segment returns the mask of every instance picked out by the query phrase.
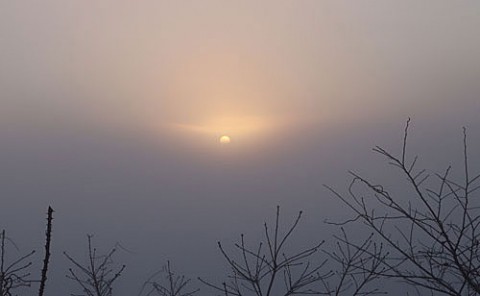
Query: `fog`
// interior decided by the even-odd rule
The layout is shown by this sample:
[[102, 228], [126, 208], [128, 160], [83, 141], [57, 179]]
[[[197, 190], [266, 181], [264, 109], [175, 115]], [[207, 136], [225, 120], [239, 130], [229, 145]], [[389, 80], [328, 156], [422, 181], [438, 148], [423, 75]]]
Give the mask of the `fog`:
[[[86, 254], [86, 234], [94, 234], [94, 243], [104, 252], [118, 243], [127, 250], [119, 250], [117, 261], [128, 266], [117, 287], [118, 295], [135, 295], [146, 278], [170, 259], [176, 270], [193, 278], [199, 276], [214, 279], [223, 275], [225, 265], [215, 243], [219, 240], [230, 246], [243, 232], [254, 241], [258, 239], [265, 221], [273, 222], [276, 205], [282, 208], [282, 217], [291, 222], [298, 210], [306, 210], [294, 245], [303, 246], [325, 239], [338, 229], [324, 224], [324, 220], [348, 218], [351, 214], [322, 184], [328, 184], [341, 191], [349, 184], [349, 169], [394, 185], [398, 182], [383, 159], [370, 150], [378, 144], [400, 154], [405, 121], [412, 117], [408, 151], [422, 156], [420, 164], [437, 171], [451, 164], [461, 172], [462, 126], [467, 126], [472, 169], [479, 168], [480, 129], [480, 38], [480, 3], [473, 1], [410, 1], [384, 2], [348, 1], [195, 1], [0, 1], [0, 225], [23, 251], [42, 249], [47, 206], [54, 207], [53, 258], [46, 292], [55, 295], [75, 293], [76, 285], [64, 277], [69, 265], [61, 252], [66, 251], [79, 259]], [[220, 145], [217, 138], [225, 133], [233, 138], [229, 145]], [[203, 286], [200, 295], [210, 295], [210, 290]], [[42, 261], [36, 256], [35, 269]]]

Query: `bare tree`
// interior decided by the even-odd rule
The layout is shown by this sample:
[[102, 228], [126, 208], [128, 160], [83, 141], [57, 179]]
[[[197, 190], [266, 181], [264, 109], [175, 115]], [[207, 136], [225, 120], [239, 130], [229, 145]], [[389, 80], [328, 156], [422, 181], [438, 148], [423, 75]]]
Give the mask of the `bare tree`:
[[324, 281], [326, 294], [331, 296], [345, 295], [360, 296], [388, 294], [375, 284], [384, 270], [382, 262], [385, 256], [382, 245], [378, 244], [372, 240], [372, 235], [370, 235], [357, 247], [353, 247], [343, 227], [341, 227], [341, 236], [333, 236], [336, 238], [335, 247], [330, 250], [323, 250], [333, 261], [336, 265], [332, 277], [329, 281]]
[[[191, 289], [188, 287], [191, 281], [192, 280], [188, 279], [183, 275], [176, 275], [171, 268], [170, 261], [167, 261], [167, 264], [159, 271], [154, 273], [143, 285], [141, 290], [138, 295], [139, 296], [145, 295], [146, 296], [154, 295], [163, 296], [192, 296], [196, 294], [200, 289]], [[164, 277], [160, 279], [155, 279], [160, 275]], [[166, 281], [165, 284], [162, 282]]]
[[34, 280], [30, 279], [30, 272], [27, 271], [32, 264], [33, 263], [28, 261], [35, 252], [35, 250], [25, 255], [23, 255], [15, 259], [10, 262], [7, 262], [6, 255], [6, 243], [9, 242], [16, 247], [12, 240], [7, 238], [5, 230], [0, 233], [0, 296], [11, 296], [14, 290], [23, 287], [29, 287]]
[[264, 241], [260, 242], [256, 248], [247, 247], [242, 233], [240, 242], [235, 244], [237, 256], [229, 255], [220, 242], [218, 244], [219, 249], [229, 266], [230, 272], [223, 283], [217, 284], [199, 278], [200, 281], [225, 296], [234, 295], [238, 296], [247, 295], [267, 296], [276, 295], [297, 295], [306, 294], [317, 295], [326, 293], [319, 291], [325, 286], [321, 283], [331, 276], [331, 272], [321, 272], [322, 267], [326, 264], [326, 260], [322, 260], [319, 264], [312, 264], [309, 260], [320, 250], [321, 242], [311, 247], [289, 255], [285, 253], [286, 244], [297, 227], [302, 215], [301, 211], [293, 223], [282, 236], [280, 233], [280, 210], [277, 206], [275, 225], [272, 230], [264, 223]]
[[417, 168], [417, 155], [410, 161], [407, 156], [407, 138], [410, 119], [405, 129], [401, 153], [398, 157], [378, 146], [372, 149], [382, 156], [405, 177], [406, 183], [403, 192], [399, 194], [355, 173], [351, 172], [353, 179], [348, 189], [348, 194], [342, 194], [331, 188], [327, 187], [356, 214], [352, 219], [338, 224], [342, 225], [353, 224], [357, 227], [360, 222], [373, 232], [367, 243], [355, 243], [346, 236], [339, 237], [340, 241], [354, 250], [368, 254], [372, 261], [380, 262], [380, 266], [375, 268], [371, 266], [357, 263], [354, 267], [369, 273], [388, 279], [400, 280], [414, 287], [419, 295], [426, 295], [426, 291], [432, 295], [480, 295], [480, 200], [476, 194], [479, 187], [480, 175], [472, 176], [469, 167], [466, 129], [463, 134], [463, 176], [454, 178], [450, 165], [441, 173], [427, 173], [426, 169]]
[[78, 271], [70, 267], [68, 276], [66, 277], [78, 283], [82, 288], [84, 294], [70, 294], [73, 296], [112, 296], [113, 284], [119, 277], [125, 268], [125, 264], [117, 268], [113, 267], [113, 256], [116, 251], [115, 247], [105, 255], [101, 256], [97, 254], [96, 248], [92, 247], [92, 236], [88, 234], [88, 262], [83, 265], [69, 255], [65, 251], [64, 254], [68, 259], [75, 266]]

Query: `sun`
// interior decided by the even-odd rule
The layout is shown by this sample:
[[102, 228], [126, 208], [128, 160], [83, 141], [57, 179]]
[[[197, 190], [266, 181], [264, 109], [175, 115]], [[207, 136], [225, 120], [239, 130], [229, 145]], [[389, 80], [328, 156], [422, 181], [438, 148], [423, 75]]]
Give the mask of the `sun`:
[[225, 135], [224, 135], [219, 138], [219, 142], [222, 144], [227, 144], [231, 143], [231, 138], [229, 136]]

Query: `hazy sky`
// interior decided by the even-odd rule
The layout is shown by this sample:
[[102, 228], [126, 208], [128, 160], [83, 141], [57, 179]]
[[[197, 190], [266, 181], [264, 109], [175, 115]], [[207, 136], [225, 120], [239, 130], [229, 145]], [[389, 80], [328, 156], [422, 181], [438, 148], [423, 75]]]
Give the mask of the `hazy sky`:
[[[119, 241], [135, 253], [121, 253], [119, 260], [129, 263], [118, 296], [135, 294], [144, 278], [168, 259], [189, 276], [222, 274], [223, 263], [216, 249], [216, 240], [232, 242], [242, 231], [256, 237], [264, 220], [273, 218], [276, 204], [283, 207], [286, 219], [302, 208], [307, 211], [302, 238], [308, 242], [324, 239], [330, 231], [321, 221], [349, 214], [321, 185], [325, 183], [340, 187], [347, 185], [349, 168], [373, 176], [384, 175], [385, 166], [369, 149], [378, 143], [398, 152], [406, 118], [412, 117], [411, 148], [425, 156], [425, 166], [442, 168], [461, 156], [461, 126], [468, 126], [472, 153], [480, 149], [480, 5], [479, 1], [276, 1], [16, 1], [0, 0], [0, 223], [23, 250], [42, 248], [44, 213], [49, 204], [55, 209], [53, 273], [47, 288], [58, 296], [71, 291], [72, 283], [65, 284], [66, 261], [60, 253], [65, 250], [77, 256], [84, 255], [87, 233], [94, 233], [98, 245], [106, 249]], [[227, 145], [217, 143], [219, 135], [229, 135], [233, 141]], [[478, 154], [471, 161], [478, 165]]]

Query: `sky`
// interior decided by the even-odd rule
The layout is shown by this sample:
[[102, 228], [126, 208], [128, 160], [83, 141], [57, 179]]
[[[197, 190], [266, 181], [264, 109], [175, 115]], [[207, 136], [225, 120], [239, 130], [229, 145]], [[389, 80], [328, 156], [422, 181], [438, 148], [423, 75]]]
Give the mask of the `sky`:
[[[439, 169], [461, 160], [462, 126], [467, 126], [473, 169], [480, 164], [476, 152], [480, 146], [480, 37], [480, 1], [339, 1], [113, 1], [16, 1], [0, 0], [0, 224], [22, 250], [41, 249], [46, 209], [50, 204], [55, 210], [52, 273], [46, 290], [56, 295], [70, 293], [76, 286], [63, 277], [69, 265], [61, 253], [65, 250], [77, 257], [85, 256], [86, 234], [93, 234], [98, 247], [105, 250], [120, 242], [128, 251], [120, 251], [118, 260], [129, 265], [119, 286], [119, 296], [135, 294], [144, 279], [169, 259], [178, 270], [194, 278], [201, 275], [215, 279], [222, 274], [225, 266], [216, 247], [217, 240], [232, 244], [240, 233], [250, 234], [253, 240], [258, 239], [264, 221], [272, 221], [277, 204], [288, 222], [302, 209], [306, 213], [298, 239], [300, 245], [327, 239], [333, 230], [322, 221], [350, 216], [349, 211], [324, 188], [323, 183], [345, 190], [351, 169], [395, 184], [395, 176], [387, 175], [388, 167], [370, 149], [377, 144], [399, 153], [406, 118], [412, 119], [409, 141], [413, 154], [421, 154], [425, 167]], [[230, 136], [230, 144], [219, 144], [219, 136]]]

